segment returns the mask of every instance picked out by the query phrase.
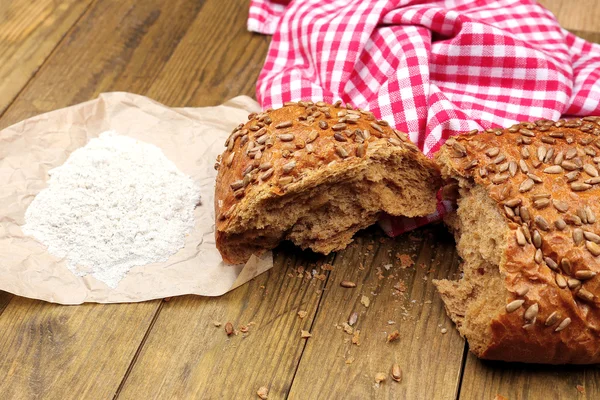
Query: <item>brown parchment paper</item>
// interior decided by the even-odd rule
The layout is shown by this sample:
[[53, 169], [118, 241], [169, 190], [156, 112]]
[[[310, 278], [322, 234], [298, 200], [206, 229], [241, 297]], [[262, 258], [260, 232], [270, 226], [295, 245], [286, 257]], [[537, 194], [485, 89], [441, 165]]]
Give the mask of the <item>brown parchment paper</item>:
[[[215, 246], [213, 197], [216, 173], [214, 166], [216, 156], [222, 152], [225, 139], [236, 125], [246, 120], [249, 113], [259, 111], [258, 103], [246, 96], [237, 97], [220, 106], [200, 108], [169, 108], [146, 97], [128, 93], [104, 93], [95, 100], [34, 117], [0, 131], [0, 289], [17, 295], [63, 304], [135, 302], [186, 294], [213, 296], [222, 295], [272, 267], [272, 254], [268, 253], [259, 258], [254, 257], [245, 265], [232, 266], [224, 264]], [[47, 186], [48, 170], [63, 164], [73, 150], [84, 146], [92, 138], [109, 129], [157, 146], [185, 173], [191, 176], [201, 188], [201, 203], [195, 210], [195, 229], [187, 238], [184, 247], [166, 262], [132, 268], [116, 289], [112, 289], [91, 276], [77, 277], [69, 271], [64, 260], [50, 255], [44, 246], [32, 238], [24, 235], [20, 227], [24, 224], [25, 211], [35, 196]]]

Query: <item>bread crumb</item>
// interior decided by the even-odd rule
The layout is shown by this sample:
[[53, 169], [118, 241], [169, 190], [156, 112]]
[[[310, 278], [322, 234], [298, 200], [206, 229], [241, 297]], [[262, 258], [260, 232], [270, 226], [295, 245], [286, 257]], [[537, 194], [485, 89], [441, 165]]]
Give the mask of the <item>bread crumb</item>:
[[348, 357], [345, 361], [345, 363], [349, 365], [350, 364], [352, 364], [355, 360], [356, 359], [352, 356]]
[[494, 399], [495, 400], [508, 400], [507, 398], [501, 395], [497, 394]]
[[585, 394], [585, 390], [584, 386], [580, 385], [577, 385], [576, 387], [578, 392], [582, 394]]
[[243, 333], [247, 333], [249, 330], [248, 326], [244, 325], [242, 325], [241, 327], [240, 325], [239, 331]]
[[260, 399], [264, 400], [268, 399], [268, 388], [263, 386], [264, 387], [260, 387], [257, 391], [257, 394]]
[[222, 325], [221, 322], [217, 321], [213, 321], [213, 325], [216, 327], [220, 327]]
[[384, 382], [386, 379], [386, 374], [382, 372], [380, 372], [375, 375], [375, 382], [378, 384]]
[[442, 334], [445, 334], [449, 331], [445, 328], [442, 328], [441, 331]]
[[355, 330], [352, 338], [352, 344], [354, 344], [358, 346], [360, 345], [360, 330], [356, 329], [358, 330]]
[[405, 281], [399, 281], [392, 287], [396, 290], [400, 292], [405, 292], [407, 288], [404, 282]]
[[326, 275], [324, 274], [317, 274], [319, 275], [315, 275], [314, 278], [319, 280], [324, 281], [326, 279]]
[[334, 267], [330, 264], [326, 263], [321, 266], [321, 269], [325, 271], [333, 271], [334, 269]]
[[354, 330], [348, 323], [344, 322], [342, 325], [344, 332], [348, 334], [353, 334]]
[[301, 338], [308, 338], [312, 337], [312, 334], [309, 332], [305, 330], [301, 330]]
[[388, 334], [386, 342], [388, 343], [396, 341], [400, 338], [400, 335], [398, 330], [396, 330]]
[[361, 300], [361, 304], [362, 304], [367, 308], [368, 308], [370, 304], [370, 300], [367, 296], [363, 295], [362, 294]]
[[415, 263], [410, 255], [406, 254], [401, 254], [399, 258], [401, 265], [402, 268], [407, 268], [413, 266]]
[[304, 319], [307, 315], [308, 314], [307, 311], [301, 310], [300, 312], [299, 310], [297, 314], [300, 319]]
[[392, 264], [386, 264], [384, 265], [383, 266], [385, 270], [390, 270], [392, 266]]

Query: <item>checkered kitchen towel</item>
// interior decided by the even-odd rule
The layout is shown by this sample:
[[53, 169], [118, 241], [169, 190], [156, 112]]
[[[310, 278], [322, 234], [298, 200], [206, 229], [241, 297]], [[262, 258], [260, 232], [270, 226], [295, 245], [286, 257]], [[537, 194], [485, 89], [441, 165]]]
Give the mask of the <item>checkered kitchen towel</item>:
[[[284, 102], [303, 99], [323, 99], [332, 102], [338, 99], [369, 111], [406, 133], [428, 155], [433, 154], [449, 136], [474, 129], [508, 126], [516, 122], [541, 118], [557, 120], [564, 115], [600, 115], [600, 45], [591, 44], [562, 29], [552, 14], [533, 0], [476, 1], [472, 0], [332, 0], [251, 0], [248, 29], [273, 36], [265, 64], [257, 82], [257, 98], [264, 108], [281, 106]], [[440, 218], [450, 205], [440, 202], [436, 214], [416, 219], [398, 218], [384, 219], [381, 224], [388, 234], [395, 235]]]

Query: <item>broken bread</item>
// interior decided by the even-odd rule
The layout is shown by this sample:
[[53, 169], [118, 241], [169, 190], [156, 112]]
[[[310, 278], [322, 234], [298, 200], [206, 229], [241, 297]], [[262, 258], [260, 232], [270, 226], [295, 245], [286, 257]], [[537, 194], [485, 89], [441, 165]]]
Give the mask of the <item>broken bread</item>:
[[357, 231], [374, 223], [383, 212], [397, 216], [423, 216], [436, 211], [436, 193], [442, 183], [436, 163], [424, 156], [405, 134], [389, 127], [387, 121], [377, 120], [369, 111], [355, 110], [349, 105], [302, 102], [288, 103], [282, 108], [249, 115], [249, 121], [236, 127], [225, 143], [226, 149], [219, 159], [215, 193], [216, 244], [225, 262], [236, 264], [246, 262], [252, 254], [259, 254], [275, 247], [283, 240], [289, 240], [301, 248], [325, 254], [342, 249], [349, 244]]
[[560, 364], [564, 363], [587, 364], [600, 362], [600, 280], [597, 274], [600, 270], [600, 227], [596, 217], [600, 215], [600, 176], [597, 164], [600, 160], [600, 117], [588, 117], [580, 119], [552, 121], [542, 120], [517, 124], [507, 129], [491, 129], [484, 132], [473, 132], [449, 139], [435, 156], [440, 167], [445, 184], [443, 192], [445, 196], [456, 199], [457, 211], [446, 217], [446, 222], [455, 235], [458, 253], [462, 259], [462, 276], [458, 281], [442, 280], [435, 282], [449, 315], [468, 342], [471, 351], [481, 358], [521, 362]]

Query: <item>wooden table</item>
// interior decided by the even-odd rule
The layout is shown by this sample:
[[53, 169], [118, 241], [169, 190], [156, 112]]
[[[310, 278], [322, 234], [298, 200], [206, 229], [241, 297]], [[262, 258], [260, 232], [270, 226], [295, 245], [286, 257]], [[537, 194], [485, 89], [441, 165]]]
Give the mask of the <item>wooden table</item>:
[[[275, 251], [275, 268], [219, 299], [188, 296], [135, 304], [65, 307], [0, 293], [0, 399], [252, 399], [261, 385], [269, 388], [269, 399], [360, 399], [373, 398], [406, 399], [492, 399], [498, 394], [513, 399], [600, 398], [600, 373], [596, 367], [555, 367], [514, 365], [480, 361], [472, 356], [445, 313], [431, 280], [456, 275], [458, 263], [453, 241], [442, 226], [432, 226], [391, 240], [374, 227], [362, 233], [348, 249], [328, 257], [318, 257], [283, 246]], [[0, 7], [0, 129], [30, 116], [94, 98], [101, 92], [122, 90], [143, 94], [171, 106], [212, 106], [238, 94], [254, 95], [254, 84], [267, 50], [270, 38], [246, 32], [247, 1], [193, 0], [3, 0]], [[593, 1], [543, 0], [566, 28], [589, 40], [600, 42], [600, 12]], [[389, 379], [378, 387], [373, 384], [376, 372], [388, 372], [393, 362], [401, 366], [405, 377], [400, 384]], [[230, 338], [214, 322], [232, 322], [240, 332]], [[342, 325], [354, 311], [359, 315], [352, 335], [344, 331]], [[387, 334], [398, 330], [400, 340], [386, 344]], [[358, 287], [350, 289], [340, 287], [340, 280], [353, 280]], [[301, 339], [301, 329], [313, 333], [310, 339]]]

